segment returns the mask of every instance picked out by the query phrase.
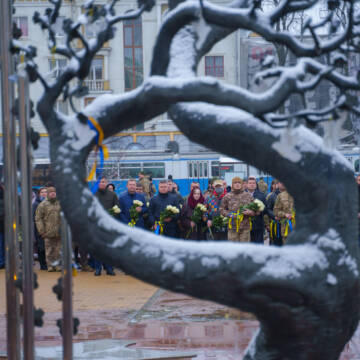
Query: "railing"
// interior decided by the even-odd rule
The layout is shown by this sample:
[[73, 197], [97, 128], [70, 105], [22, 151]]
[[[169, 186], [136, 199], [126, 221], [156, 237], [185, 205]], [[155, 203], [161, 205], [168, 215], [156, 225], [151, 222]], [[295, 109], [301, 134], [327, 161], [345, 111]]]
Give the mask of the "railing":
[[96, 92], [109, 91], [110, 89], [109, 84], [109, 80], [84, 80], [84, 85], [87, 86], [90, 92]]

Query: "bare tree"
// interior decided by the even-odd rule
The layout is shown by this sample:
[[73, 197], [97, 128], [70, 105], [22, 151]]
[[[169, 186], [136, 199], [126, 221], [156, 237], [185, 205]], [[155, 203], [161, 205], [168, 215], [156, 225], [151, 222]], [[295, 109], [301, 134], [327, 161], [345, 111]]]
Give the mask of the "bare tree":
[[[167, 289], [214, 301], [254, 313], [261, 322], [261, 327], [248, 348], [245, 359], [337, 359], [357, 327], [359, 319], [359, 257], [357, 213], [357, 191], [351, 166], [339, 153], [324, 146], [322, 140], [309, 129], [320, 121], [326, 120], [341, 108], [351, 111], [358, 111], [356, 102], [348, 95], [349, 91], [359, 89], [358, 77], [341, 75], [335, 63], [325, 65], [314, 59], [321, 54], [358, 52], [360, 15], [354, 11], [354, 1], [345, 1], [348, 20], [343, 31], [323, 40], [318, 36], [317, 29], [321, 24], [307, 23], [313, 37], [313, 43], [304, 43], [285, 31], [277, 31], [276, 25], [282, 17], [311, 8], [318, 0], [283, 0], [272, 10], [265, 13], [259, 10], [260, 1], [235, 0], [226, 7], [204, 2], [170, 2], [170, 10], [162, 25], [154, 48], [151, 74], [141, 86], [127, 94], [101, 96], [75, 116], [66, 116], [55, 111], [53, 106], [60, 95], [69, 98], [83, 92], [82, 80], [87, 76], [92, 59], [101, 46], [113, 36], [115, 23], [140, 15], [154, 6], [152, 0], [140, 1], [138, 10], [118, 16], [114, 12], [116, 0], [96, 9], [91, 1], [86, 2], [85, 13], [75, 22], [65, 20], [66, 45], [58, 47], [52, 28], [59, 13], [62, 0], [50, 0], [54, 7], [41, 16], [37, 13], [33, 19], [49, 32], [49, 49], [68, 58], [70, 63], [55, 82], [49, 84], [39, 72], [35, 62], [36, 50], [30, 47], [23, 48], [16, 41], [13, 46], [25, 53], [27, 70], [32, 81], [40, 80], [44, 87], [44, 92], [37, 106], [37, 110], [50, 136], [50, 152], [60, 201], [76, 241], [103, 260], [145, 281]], [[289, 236], [287, 246], [282, 248], [228, 243], [196, 243], [163, 238], [119, 223], [108, 215], [88, 189], [85, 179], [85, 161], [95, 142], [96, 133], [86, 124], [89, 116], [97, 120], [107, 138], [125, 129], [148, 120], [166, 111], [186, 136], [198, 143], [244, 161], [281, 179], [295, 199], [296, 207], [297, 229]], [[196, 77], [196, 68], [201, 58], [219, 41], [239, 28], [254, 31], [270, 42], [284, 46], [298, 57], [296, 65], [272, 67], [259, 73], [258, 79], [274, 78], [271, 88], [258, 94], [211, 79]], [[328, 107], [314, 110], [305, 109], [291, 115], [276, 115], [277, 110], [293, 93], [304, 94], [315, 87], [325, 78], [340, 90], [339, 99]], [[80, 31], [80, 25], [100, 17], [106, 25], [94, 42], [88, 43]], [[83, 44], [84, 50], [77, 52], [71, 43], [78, 38]], [[71, 89], [69, 82], [78, 79], [78, 85]], [[332, 25], [332, 16], [322, 26]]]

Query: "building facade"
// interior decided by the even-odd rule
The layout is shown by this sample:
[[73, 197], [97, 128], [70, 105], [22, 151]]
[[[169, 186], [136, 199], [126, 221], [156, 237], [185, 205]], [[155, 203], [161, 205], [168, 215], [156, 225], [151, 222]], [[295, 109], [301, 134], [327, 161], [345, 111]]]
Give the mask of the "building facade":
[[[103, 94], [112, 93], [117, 94], [130, 91], [140, 85], [149, 74], [153, 48], [160, 27], [167, 10], [167, 1], [158, 1], [150, 13], [144, 13], [140, 18], [116, 24], [117, 29], [114, 38], [104, 45], [93, 61], [90, 73], [85, 82], [89, 90], [89, 94], [83, 98], [74, 100], [75, 107], [80, 110]], [[200, 147], [189, 142], [177, 129], [167, 115], [167, 113], [117, 135], [117, 139], [111, 139], [112, 149], [116, 147], [120, 150], [166, 150], [168, 146], [181, 152], [198, 151]], [[55, 81], [57, 76], [67, 64], [67, 59], [57, 54], [53, 55], [49, 51], [47, 43], [47, 32], [41, 30], [40, 26], [32, 22], [33, 13], [37, 10], [41, 14], [51, 5], [48, 1], [40, 0], [16, 0], [14, 4], [16, 9], [14, 19], [23, 32], [20, 41], [27, 45], [33, 45], [37, 47], [38, 53], [36, 60], [42, 73], [46, 75], [47, 81]], [[211, 76], [231, 84], [239, 83], [238, 74], [238, 60], [239, 56], [236, 52], [237, 48], [235, 44], [238, 35], [234, 34], [215, 46], [207, 56], [203, 58], [199, 65], [198, 72], [199, 76]], [[86, 0], [63, 1], [59, 20], [56, 26], [57, 41], [61, 44], [64, 39], [62, 28], [62, 22], [64, 18], [71, 18], [75, 21], [82, 12], [82, 7]], [[116, 14], [121, 14], [138, 7], [135, 0], [117, 2], [116, 7]], [[91, 25], [83, 26], [82, 31], [85, 37], [90, 40], [102, 26], [101, 20]], [[31, 99], [35, 102], [39, 99], [43, 90], [41, 84], [38, 82], [30, 86]], [[47, 134], [40, 120], [37, 116], [33, 121], [33, 127], [42, 134], [43, 149], [45, 146]], [[57, 109], [66, 114], [72, 114], [69, 104], [58, 99]], [[106, 4], [105, 0], [98, 0], [95, 4]]]
[[[171, 173], [178, 173], [182, 180], [202, 180], [205, 188], [208, 179], [214, 176], [229, 178], [233, 175], [247, 176], [260, 173], [255, 169], [229, 160], [222, 164], [224, 157], [188, 140], [177, 128], [166, 113], [147, 122], [122, 132], [106, 141], [111, 157], [107, 174], [114, 174], [112, 180], [123, 180], [129, 171], [133, 176], [138, 169], [147, 170], [158, 179], [165, 178]], [[144, 13], [140, 18], [117, 24], [115, 37], [104, 45], [93, 60], [91, 70], [85, 82], [90, 92], [84, 98], [74, 99], [75, 109], [81, 110], [102, 94], [121, 94], [136, 88], [145, 80], [150, 71], [153, 48], [158, 33], [168, 8], [167, 1], [159, 0], [150, 13]], [[236, 31], [213, 47], [211, 51], [200, 61], [197, 71], [199, 76], [211, 76], [221, 81], [256, 91], [265, 90], [254, 86], [253, 77], [260, 68], [261, 60], [268, 55], [278, 57], [274, 47], [255, 34], [244, 31]], [[67, 64], [67, 59], [57, 54], [53, 55], [49, 52], [47, 32], [42, 30], [39, 25], [33, 23], [32, 18], [35, 11], [43, 14], [46, 8], [52, 6], [48, 0], [14, 0], [15, 11], [14, 20], [22, 30], [23, 35], [20, 40], [23, 44], [36, 46], [38, 55], [36, 61], [41, 71], [48, 81], [55, 81], [58, 75]], [[87, 0], [64, 0], [58, 21], [55, 26], [57, 41], [60, 45], [65, 39], [61, 24], [65, 18], [77, 19], [83, 12], [83, 6]], [[48, 157], [49, 139], [40, 119], [36, 116], [33, 120], [33, 127], [41, 134], [40, 147], [35, 153], [35, 157], [42, 160], [45, 170]], [[319, 102], [323, 105], [323, 99], [330, 98], [332, 90], [325, 85], [321, 88], [308, 95], [315, 108]], [[118, 15], [137, 8], [137, 2], [133, 0], [124, 0], [116, 3], [115, 10]], [[93, 24], [83, 26], [81, 31], [88, 40], [92, 39], [102, 26], [101, 20]], [[31, 85], [30, 92], [31, 99], [36, 103], [43, 91], [41, 84], [37, 82]], [[57, 110], [69, 116], [73, 113], [68, 103], [58, 99]], [[319, 19], [326, 17], [326, 2], [316, 10]], [[298, 18], [292, 26], [294, 31], [298, 32], [303, 18]], [[107, 4], [107, 0], [96, 0], [95, 5]], [[289, 100], [285, 106], [290, 107], [297, 104]], [[225, 0], [218, 0], [214, 3], [227, 4]], [[128, 162], [127, 170], [120, 164]], [[81, 50], [80, 42], [76, 48]], [[176, 160], [181, 166], [176, 166]]]

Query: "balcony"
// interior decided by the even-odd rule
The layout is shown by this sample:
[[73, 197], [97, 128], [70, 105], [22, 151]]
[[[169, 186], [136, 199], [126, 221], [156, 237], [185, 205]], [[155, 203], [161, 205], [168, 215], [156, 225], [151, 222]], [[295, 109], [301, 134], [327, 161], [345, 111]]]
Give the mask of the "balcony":
[[91, 92], [110, 92], [109, 80], [84, 80], [84, 85], [88, 87], [90, 93]]

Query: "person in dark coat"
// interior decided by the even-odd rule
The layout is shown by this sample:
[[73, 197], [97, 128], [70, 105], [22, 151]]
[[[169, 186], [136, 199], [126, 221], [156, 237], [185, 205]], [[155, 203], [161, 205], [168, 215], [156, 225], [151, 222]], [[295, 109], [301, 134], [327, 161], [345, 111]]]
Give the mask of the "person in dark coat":
[[198, 204], [204, 204], [205, 200], [199, 188], [194, 188], [191, 192], [186, 203], [182, 207], [180, 216], [182, 225], [185, 230], [185, 234], [190, 234], [186, 237], [191, 240], [206, 240], [205, 234], [204, 227], [206, 231], [206, 220], [207, 222], [206, 214], [203, 218], [198, 224], [191, 220], [194, 210]]
[[[184, 199], [178, 190], [178, 186], [177, 185], [174, 181], [170, 180], [168, 180], [168, 184], [169, 194], [173, 196], [177, 201], [177, 205], [175, 206], [179, 209], [181, 209], [184, 203]], [[174, 237], [178, 238], [182, 238], [184, 234], [183, 233], [183, 229], [179, 216], [178, 220], [176, 230], [177, 228], [176, 236]]]
[[0, 269], [3, 269], [5, 266], [5, 246], [4, 227], [5, 208], [4, 199], [4, 189], [2, 185], [0, 185]]
[[252, 195], [254, 199], [257, 199], [263, 202], [265, 206], [264, 210], [252, 218], [252, 228], [250, 232], [250, 242], [255, 243], [264, 244], [264, 235], [265, 225], [263, 216], [268, 213], [267, 210], [267, 204], [265, 194], [258, 189], [256, 179], [255, 177], [249, 177], [247, 181], [247, 191]]
[[40, 266], [40, 270], [48, 270], [46, 259], [45, 246], [44, 240], [40, 235], [37, 229], [35, 222], [35, 214], [38, 207], [41, 202], [47, 198], [47, 187], [43, 187], [38, 190], [36, 197], [32, 205], [32, 210], [34, 225], [34, 229], [35, 245], [37, 249], [38, 259]]
[[145, 197], [142, 195], [136, 192], [136, 180], [130, 179], [127, 183], [127, 191], [122, 194], [119, 199], [119, 204], [121, 211], [119, 217], [121, 222], [128, 224], [131, 222], [130, 209], [134, 204], [134, 200], [138, 200], [143, 203], [143, 207], [137, 207], [139, 218], [135, 226], [141, 228], [145, 229], [144, 221], [143, 217], [148, 211], [146, 204]]
[[278, 182], [277, 180], [273, 180], [271, 184], [271, 192], [267, 195], [266, 199], [267, 203], [267, 213], [269, 220], [272, 224], [273, 229], [277, 228], [276, 234], [274, 230], [273, 230], [271, 235], [270, 232], [270, 223], [268, 228], [271, 245], [280, 246], [284, 245], [283, 244], [283, 243], [281, 235], [281, 224], [277, 221], [275, 220], [275, 216], [273, 212], [273, 211], [277, 197], [280, 193], [280, 191], [278, 188]]
[[273, 210], [275, 203], [277, 197], [280, 192], [280, 191], [277, 186], [278, 182], [277, 180], [273, 180], [271, 184], [271, 191], [266, 197], [268, 213], [269, 211], [272, 216], [273, 216], [274, 219], [273, 213]]
[[[163, 210], [165, 210], [168, 205], [174, 206], [178, 208], [178, 201], [176, 197], [168, 193], [168, 185], [166, 180], [159, 181], [159, 193], [151, 199], [149, 207], [149, 220], [152, 225], [152, 229], [155, 230], [156, 227], [155, 222], [160, 220], [160, 215]], [[176, 237], [177, 231], [177, 221], [179, 217], [179, 213], [173, 216], [174, 217], [164, 219], [163, 230], [164, 228], [163, 235], [170, 237]]]
[[[95, 194], [99, 201], [106, 211], [112, 209], [115, 205], [118, 206], [118, 199], [116, 194], [106, 188], [108, 183], [106, 177], [102, 177], [100, 181], [98, 190]], [[107, 275], [115, 276], [115, 274], [112, 266], [106, 264], [99, 261], [95, 259], [94, 264], [95, 262], [95, 271], [94, 276], [100, 276], [102, 268], [103, 266], [106, 271]]]
[[110, 191], [115, 192], [115, 185], [112, 183], [108, 183], [106, 188]]

